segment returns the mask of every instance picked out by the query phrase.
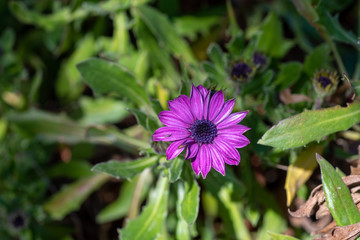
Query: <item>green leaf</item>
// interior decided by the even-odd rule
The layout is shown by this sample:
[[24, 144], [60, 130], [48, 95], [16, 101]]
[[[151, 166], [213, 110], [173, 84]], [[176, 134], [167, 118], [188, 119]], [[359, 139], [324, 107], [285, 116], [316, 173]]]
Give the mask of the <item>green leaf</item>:
[[265, 213], [263, 217], [263, 223], [261, 229], [258, 231], [258, 235], [255, 237], [258, 239], [266, 239], [268, 234], [268, 231], [273, 231], [282, 232], [286, 230], [287, 226], [286, 220], [279, 213], [274, 210], [270, 208], [265, 212]]
[[280, 90], [283, 90], [289, 87], [296, 82], [299, 78], [301, 74], [302, 66], [302, 64], [298, 62], [290, 62], [283, 64], [280, 66], [280, 70], [274, 83], [274, 85], [278, 86], [279, 85], [280, 86]]
[[195, 178], [191, 177], [188, 179], [186, 179], [185, 184], [185, 189], [184, 198], [182, 202], [181, 203], [181, 215], [183, 219], [188, 223], [186, 224], [192, 225], [195, 221], [198, 215], [199, 207], [199, 200], [200, 188]]
[[52, 197], [48, 202], [44, 204], [44, 208], [50, 215], [52, 219], [57, 220], [61, 220], [69, 213], [73, 211], [78, 209], [88, 196], [98, 188], [106, 181], [109, 179], [109, 176], [105, 174], [97, 174], [87, 178], [81, 179], [62, 188], [59, 192], [52, 196]]
[[268, 231], [268, 234], [270, 238], [268, 239], [271, 240], [298, 240], [297, 238], [287, 235], [286, 235], [275, 233]]
[[182, 184], [178, 182], [177, 187], [177, 192], [176, 209], [177, 217], [178, 219], [176, 227], [176, 238], [178, 239], [182, 239], [189, 240], [191, 239], [190, 236], [189, 226], [186, 221], [182, 218], [181, 213], [181, 204], [184, 198], [185, 188], [184, 190], [183, 184]]
[[64, 115], [53, 114], [38, 110], [33, 109], [26, 112], [20, 113], [13, 113], [8, 115], [7, 119], [23, 133], [30, 137], [36, 137], [46, 142], [65, 142], [71, 144], [82, 142], [87, 142], [100, 144], [113, 145], [131, 153], [136, 153], [141, 148], [145, 148], [149, 147], [149, 143], [124, 134], [114, 127], [104, 128], [87, 127], [76, 123]]
[[185, 160], [178, 157], [174, 159], [173, 158], [171, 165], [170, 164], [169, 175], [169, 181], [172, 183], [176, 182], [180, 177], [183, 169], [183, 165]]
[[158, 158], [157, 156], [152, 156], [154, 157], [143, 158], [133, 161], [121, 161], [111, 160], [107, 162], [97, 164], [90, 170], [95, 171], [97, 171], [106, 173], [116, 178], [130, 178], [137, 174], [141, 172], [145, 169], [152, 166], [153, 165], [157, 162]]
[[159, 43], [159, 45], [172, 51], [176, 56], [176, 57], [181, 58], [185, 61], [191, 63], [195, 63], [195, 60], [190, 49], [183, 39], [179, 36], [177, 34], [174, 27], [169, 21], [167, 17], [156, 9], [149, 6], [142, 5], [135, 8], [133, 8], [134, 12], [146, 25], [157, 39]]
[[42, 140], [50, 142], [54, 142], [61, 141], [69, 143], [77, 143], [83, 141], [85, 138], [86, 128], [77, 124], [68, 118], [64, 115], [59, 115], [53, 114], [38, 110], [32, 109], [28, 111], [21, 113], [13, 113], [8, 115], [7, 118], [11, 123], [20, 129], [27, 135], [30, 137], [36, 136]]
[[266, 18], [261, 28], [262, 34], [260, 37], [258, 45], [258, 50], [272, 57], [279, 58], [283, 57], [294, 44], [293, 41], [286, 40], [283, 36], [283, 30], [281, 25], [281, 21], [278, 18], [274, 13], [270, 13]]
[[232, 221], [235, 232], [236, 239], [248, 240], [252, 239], [251, 238], [250, 234], [245, 224], [245, 222], [243, 217], [240, 213], [243, 211], [240, 211], [238, 204], [232, 201], [231, 196], [233, 192], [233, 187], [232, 183], [226, 183], [228, 184], [224, 185], [218, 193], [218, 195], [225, 207], [228, 212], [228, 214]]
[[176, 227], [176, 239], [189, 240], [191, 239], [189, 232], [189, 227], [186, 221], [181, 218], [179, 218]]
[[315, 48], [310, 54], [306, 56], [304, 64], [304, 70], [310, 77], [314, 77], [313, 76], [316, 71], [321, 69], [329, 65], [330, 55], [330, 49], [328, 45], [326, 44], [322, 44]]
[[139, 125], [140, 125], [146, 129], [151, 133], [152, 133], [157, 129], [159, 128], [159, 124], [157, 122], [153, 117], [149, 116], [140, 110], [134, 109], [130, 109], [128, 110], [134, 114]]
[[91, 166], [89, 162], [84, 160], [76, 160], [72, 159], [70, 162], [66, 163], [62, 162], [49, 169], [47, 172], [48, 175], [53, 178], [56, 177], [65, 177], [77, 179], [90, 176], [94, 174], [90, 172]]
[[61, 64], [58, 77], [56, 81], [56, 92], [58, 96], [62, 99], [69, 100], [74, 100], [78, 98], [81, 94], [85, 87], [80, 75], [75, 66], [78, 63], [94, 55], [94, 51], [95, 41], [93, 35], [88, 35], [81, 39], [75, 48], [75, 50], [69, 58]]
[[355, 102], [345, 107], [335, 106], [335, 107], [324, 109], [307, 111], [289, 118], [283, 120], [266, 132], [258, 142], [260, 144], [286, 149], [302, 146], [314, 140], [320, 141], [324, 137], [335, 132], [347, 130], [349, 128], [360, 121], [360, 102]]
[[8, 123], [6, 119], [0, 118], [0, 142], [5, 138], [8, 126]]
[[114, 123], [118, 122], [122, 120], [130, 113], [126, 110], [127, 106], [126, 104], [120, 101], [109, 98], [97, 98], [95, 99], [87, 97], [82, 97], [79, 102], [82, 110], [83, 116], [79, 121], [83, 124], [87, 125], [92, 124], [99, 124]]
[[323, 157], [316, 153], [316, 158], [320, 166], [323, 186], [326, 202], [329, 209], [338, 227], [339, 226], [344, 226], [354, 224], [360, 222], [360, 213], [353, 201], [350, 192], [348, 188], [337, 173], [330, 163], [327, 162]]
[[[96, 222], [101, 223], [110, 222], [121, 218], [127, 215], [133, 201], [134, 193], [135, 195], [136, 188], [139, 184], [139, 180], [141, 179], [137, 176], [130, 180], [132, 181], [127, 181], [123, 182], [118, 198], [112, 202], [103, 209], [101, 211], [96, 217]], [[143, 186], [140, 194], [140, 198], [139, 202], [142, 202], [145, 198], [149, 188], [152, 181], [144, 181], [142, 186]]]
[[227, 65], [227, 61], [225, 53], [222, 50], [219, 45], [215, 43], [211, 43], [207, 50], [207, 55], [208, 53], [209, 58], [212, 62], [217, 68], [222, 69]]
[[100, 59], [95, 58], [91, 58], [87, 60], [78, 64], [77, 67], [85, 81], [94, 91], [97, 95], [103, 94], [107, 94], [112, 92], [125, 97], [130, 101], [134, 103], [138, 106], [144, 106], [149, 107], [150, 103], [144, 88], [140, 86], [135, 78], [127, 69], [120, 65]]
[[338, 16], [335, 17], [331, 16], [329, 12], [321, 5], [315, 10], [318, 12], [319, 18], [318, 22], [324, 26], [331, 37], [341, 42], [353, 45], [359, 52], [359, 46], [357, 37], [351, 32], [345, 31], [343, 27], [339, 24]]
[[243, 86], [241, 90], [242, 95], [251, 94], [263, 93], [264, 92], [264, 88], [267, 87], [275, 75], [273, 70], [268, 70], [262, 74], [256, 74], [253, 79], [254, 80], [250, 81], [243, 85]]
[[191, 41], [195, 41], [198, 37], [199, 32], [202, 35], [206, 35], [210, 33], [211, 27], [219, 23], [220, 19], [220, 17], [215, 15], [211, 16], [201, 16], [185, 15], [187, 16], [182, 16], [175, 19], [175, 24], [174, 22], [176, 32], [181, 36], [189, 38]]
[[119, 231], [120, 239], [125, 240], [152, 240], [162, 233], [164, 223], [167, 213], [167, 206], [169, 190], [169, 186], [168, 179], [164, 177], [160, 177], [155, 190], [151, 196], [148, 204], [137, 218], [128, 222], [127, 226]]
[[15, 16], [18, 20], [24, 23], [37, 25], [49, 31], [60, 25], [63, 25], [68, 22], [71, 17], [71, 13], [69, 8], [64, 7], [52, 14], [47, 15], [43, 15], [39, 13], [34, 11], [30, 11], [23, 2], [17, 1], [11, 1], [9, 5], [10, 10]]

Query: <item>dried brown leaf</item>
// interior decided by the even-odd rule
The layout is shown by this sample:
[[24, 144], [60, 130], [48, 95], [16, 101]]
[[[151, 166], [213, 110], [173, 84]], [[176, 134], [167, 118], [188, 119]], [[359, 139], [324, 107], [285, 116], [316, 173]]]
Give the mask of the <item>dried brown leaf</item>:
[[323, 234], [318, 237], [314, 238], [314, 240], [319, 240], [323, 239], [332, 240], [340, 240], [338, 239], [345, 240], [355, 240], [359, 235], [360, 237], [360, 222], [355, 224], [345, 226], [337, 227], [337, 226], [330, 229], [325, 233]]
[[[294, 212], [293, 212], [289, 210], [289, 214], [294, 217], [309, 217], [315, 213], [316, 214], [316, 218], [326, 215], [326, 212], [322, 206], [323, 204], [326, 208], [326, 205], [325, 198], [322, 185], [320, 185], [313, 189], [311, 193], [309, 198], [304, 205], [300, 206], [300, 208]], [[352, 197], [356, 205], [360, 200], [360, 195], [356, 193], [359, 190], [360, 186], [360, 175], [350, 175], [342, 178], [342, 179], [349, 189], [350, 189]], [[317, 211], [321, 211], [318, 214]]]
[[314, 101], [309, 97], [305, 95], [301, 94], [292, 94], [289, 88], [286, 89], [280, 92], [280, 100], [285, 104], [289, 104], [303, 102], [305, 101], [312, 102]]

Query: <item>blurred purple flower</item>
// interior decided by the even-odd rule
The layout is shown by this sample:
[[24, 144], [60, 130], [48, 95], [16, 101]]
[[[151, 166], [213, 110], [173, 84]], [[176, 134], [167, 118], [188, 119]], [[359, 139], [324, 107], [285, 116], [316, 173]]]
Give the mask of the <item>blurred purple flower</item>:
[[259, 53], [255, 53], [253, 56], [253, 61], [256, 66], [261, 66], [265, 65], [267, 61], [265, 56]]
[[225, 176], [225, 163], [231, 165], [238, 165], [240, 161], [240, 155], [236, 148], [243, 148], [251, 142], [242, 134], [251, 128], [238, 124], [247, 115], [247, 111], [232, 113], [235, 102], [234, 98], [224, 103], [224, 96], [222, 91], [218, 91], [208, 90], [204, 87], [200, 85], [196, 88], [193, 84], [190, 96], [182, 95], [172, 101], [168, 102], [170, 111], [162, 111], [159, 115], [159, 119], [165, 126], [156, 130], [153, 136], [153, 141], [172, 141], [166, 152], [167, 159], [169, 160], [178, 156], [186, 148], [185, 159], [191, 159], [192, 167], [197, 176], [201, 172], [204, 179], [212, 167], [221, 174]]
[[252, 71], [252, 68], [247, 64], [243, 62], [238, 62], [240, 63], [236, 63], [232, 68], [231, 73], [232, 78], [236, 80], [248, 80], [249, 77]]

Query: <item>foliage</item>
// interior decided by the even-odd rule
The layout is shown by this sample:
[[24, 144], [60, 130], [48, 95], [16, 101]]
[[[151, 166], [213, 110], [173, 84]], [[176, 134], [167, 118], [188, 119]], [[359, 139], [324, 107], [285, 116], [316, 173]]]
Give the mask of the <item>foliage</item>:
[[[360, 4], [356, 1], [326, 1], [302, 0], [244, 3], [229, 0], [215, 5], [213, 1], [202, 1], [199, 5], [179, 1], [119, 0], [17, 1], [0, 2], [2, 16], [0, 38], [0, 151], [0, 239], [115, 239], [310, 239], [309, 220], [295, 221], [293, 216], [326, 216], [335, 220], [331, 237], [338, 236], [342, 238], [358, 236], [359, 206], [354, 187], [359, 181], [356, 177], [360, 164], [356, 154], [360, 139], [360, 65], [358, 31]], [[235, 98], [234, 111], [250, 111], [242, 124], [251, 128], [245, 135], [252, 143], [239, 151], [242, 159], [239, 166], [226, 166], [225, 177], [211, 169], [206, 179], [197, 178], [191, 169], [191, 160], [184, 160], [184, 153], [171, 160], [166, 160], [166, 150], [170, 142], [152, 142], [153, 132], [162, 126], [157, 114], [169, 108], [167, 102], [182, 94], [189, 95], [192, 84], [223, 91], [226, 99]], [[329, 96], [318, 96], [313, 86], [313, 79], [319, 71], [337, 72], [341, 80], [334, 93]], [[234, 77], [232, 70], [239, 63], [246, 64], [250, 70], [240, 78]], [[285, 207], [297, 210], [288, 214]], [[321, 168], [321, 174], [317, 170], [316, 158]], [[308, 199], [302, 207], [296, 204]], [[348, 169], [352, 165], [350, 176]]]

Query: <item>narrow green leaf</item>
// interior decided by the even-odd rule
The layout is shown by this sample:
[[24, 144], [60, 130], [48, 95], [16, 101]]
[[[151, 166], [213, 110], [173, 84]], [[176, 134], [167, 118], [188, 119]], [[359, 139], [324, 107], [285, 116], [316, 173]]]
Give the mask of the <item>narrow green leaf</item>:
[[200, 188], [195, 178], [190, 178], [185, 181], [185, 189], [184, 198], [181, 204], [181, 215], [183, 219], [188, 223], [186, 224], [192, 225], [195, 221], [198, 215], [200, 198], [199, 197], [200, 192]]
[[189, 227], [186, 221], [180, 218], [177, 223], [176, 228], [176, 239], [189, 240], [191, 239], [189, 232]]
[[65, 100], [74, 100], [78, 98], [81, 94], [85, 87], [80, 75], [75, 66], [78, 63], [94, 55], [95, 38], [92, 35], [88, 34], [79, 41], [75, 48], [75, 50], [70, 57], [61, 64], [57, 80], [56, 81], [56, 92], [58, 97]]
[[341, 25], [338, 20], [338, 16], [335, 17], [331, 16], [329, 12], [328, 12], [321, 3], [320, 5], [316, 10], [319, 16], [319, 20], [318, 22], [324, 26], [331, 37], [341, 42], [353, 45], [358, 51], [360, 48], [356, 35], [351, 32], [346, 31]]
[[174, 159], [173, 158], [169, 171], [169, 181], [172, 183], [176, 182], [180, 177], [183, 169], [183, 165], [185, 160], [178, 157]]
[[75, 210], [77, 210], [90, 194], [102, 185], [102, 184], [109, 179], [109, 176], [105, 174], [97, 174], [90, 177], [82, 179], [70, 184], [63, 188], [51, 198], [48, 202], [44, 204], [44, 208], [50, 215], [52, 219], [57, 220], [61, 220], [69, 213]]
[[274, 57], [279, 58], [285, 55], [290, 48], [294, 45], [293, 41], [286, 40], [283, 35], [282, 23], [274, 13], [270, 13], [266, 18], [261, 28], [262, 34], [260, 37], [258, 45], [258, 50], [265, 53], [270, 56]]
[[19, 1], [10, 1], [9, 7], [11, 11], [19, 21], [28, 24], [33, 24], [41, 27], [49, 31], [60, 25], [62, 25], [70, 21], [71, 15], [70, 8], [65, 7], [56, 12], [52, 14], [47, 15], [43, 15], [37, 12], [29, 10], [23, 2]]
[[96, 94], [100, 94], [117, 93], [117, 94], [128, 98], [128, 100], [133, 102], [139, 106], [145, 106], [149, 107], [150, 103], [144, 88], [140, 86], [134, 76], [124, 67], [120, 65], [100, 59], [95, 58], [91, 58], [78, 64], [77, 67], [85, 81], [94, 91]]
[[114, 127], [103, 128], [87, 127], [76, 123], [63, 114], [55, 114], [33, 109], [25, 112], [9, 114], [6, 118], [23, 133], [29, 137], [36, 137], [46, 142], [65, 142], [71, 144], [83, 142], [88, 142], [100, 144], [113, 145], [131, 153], [136, 153], [141, 148], [145, 148], [149, 147], [149, 143], [124, 134]]
[[[128, 214], [130, 209], [137, 186], [139, 182], [139, 177], [137, 176], [133, 178], [132, 177], [131, 181], [127, 181], [123, 182], [118, 198], [112, 202], [103, 209], [101, 211], [96, 217], [96, 222], [101, 223], [110, 222], [122, 218]], [[144, 184], [142, 184], [142, 188], [140, 192], [140, 198], [139, 202], [142, 202], [146, 197], [152, 181], [144, 181]]]
[[6, 119], [0, 118], [0, 142], [5, 138], [8, 126], [8, 123]]
[[298, 240], [297, 238], [287, 235], [286, 235], [275, 233], [268, 231], [268, 234], [270, 238], [268, 239], [271, 240]]
[[162, 233], [164, 223], [167, 213], [167, 203], [168, 199], [169, 187], [168, 179], [160, 176], [155, 190], [151, 196], [150, 201], [137, 218], [128, 222], [127, 226], [119, 231], [120, 237], [119, 239], [126, 240], [152, 240]]
[[258, 239], [266, 239], [268, 235], [268, 231], [272, 231], [281, 232], [285, 231], [287, 227], [287, 225], [286, 221], [281, 214], [273, 209], [269, 208], [270, 209], [267, 209], [263, 217], [263, 223], [256, 237]]
[[137, 7], [133, 9], [136, 14], [146, 25], [157, 39], [159, 44], [173, 52], [176, 56], [183, 59], [187, 62], [191, 63], [195, 63], [195, 60], [190, 49], [183, 39], [179, 36], [177, 34], [174, 28], [166, 16], [157, 10], [149, 6], [142, 5]]
[[83, 124], [87, 125], [92, 124], [100, 124], [115, 123], [120, 121], [130, 114], [126, 109], [127, 107], [126, 103], [110, 98], [95, 98], [97, 99], [86, 97], [82, 97], [79, 102], [83, 113], [82, 117], [79, 121]]
[[348, 188], [337, 173], [330, 163], [327, 162], [323, 157], [316, 153], [316, 158], [320, 166], [321, 170], [322, 181], [327, 205], [335, 221], [338, 226], [344, 226], [354, 224], [360, 222], [360, 213], [353, 201], [350, 192]]
[[72, 159], [71, 161], [67, 163], [61, 162], [57, 164], [51, 168], [47, 171], [46, 170], [47, 175], [48, 175], [53, 178], [56, 177], [66, 177], [76, 179], [87, 177], [94, 174], [90, 171], [91, 167], [91, 166], [89, 162], [85, 160], [78, 160]]
[[266, 132], [258, 142], [260, 144], [267, 145], [284, 149], [292, 148], [301, 146], [315, 140], [320, 140], [324, 137], [335, 132], [347, 130], [349, 128], [360, 121], [360, 102], [355, 102], [345, 107], [336, 106], [331, 108], [317, 110], [307, 111], [281, 121]]
[[208, 47], [207, 52], [209, 58], [216, 67], [222, 69], [227, 65], [226, 60], [226, 56], [218, 44], [213, 43]]
[[140, 125], [146, 129], [152, 134], [158, 127], [159, 129], [159, 125], [155, 119], [151, 116], [149, 116], [142, 111], [137, 109], [130, 109], [128, 110], [134, 114], [139, 125]]
[[28, 111], [21, 113], [13, 113], [8, 115], [7, 119], [24, 133], [30, 137], [34, 137], [35, 136], [45, 141], [54, 142], [61, 141], [69, 143], [77, 143], [83, 141], [85, 138], [86, 128], [77, 124], [64, 115], [58, 115], [38, 110], [32, 109]]
[[133, 161], [121, 161], [111, 160], [107, 162], [97, 164], [90, 170], [95, 171], [97, 171], [106, 173], [116, 178], [130, 178], [137, 174], [141, 172], [145, 169], [155, 164], [158, 160], [157, 156], [152, 156], [154, 157], [143, 158]]
[[248, 240], [252, 239], [251, 238], [250, 234], [245, 224], [245, 222], [242, 215], [240, 214], [241, 212], [239, 208], [238, 204], [232, 201], [231, 196], [233, 192], [233, 187], [232, 183], [229, 183], [224, 186], [223, 186], [218, 194], [219, 197], [221, 201], [222, 201], [228, 212], [228, 214], [232, 221], [235, 232], [236, 239]]
[[182, 183], [178, 182], [177, 187], [177, 194], [176, 207], [177, 219], [178, 217], [176, 228], [176, 238], [179, 239], [189, 240], [191, 239], [190, 236], [189, 226], [186, 221], [182, 218], [181, 213], [181, 204], [184, 198], [185, 189]]

